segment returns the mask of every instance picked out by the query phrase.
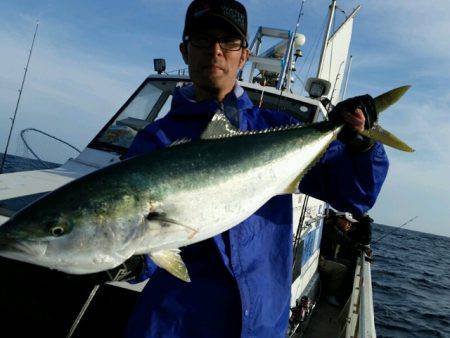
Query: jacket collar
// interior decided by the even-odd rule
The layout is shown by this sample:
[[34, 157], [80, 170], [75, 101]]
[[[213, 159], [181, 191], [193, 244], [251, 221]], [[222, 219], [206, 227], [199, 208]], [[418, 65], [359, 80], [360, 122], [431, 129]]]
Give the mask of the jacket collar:
[[[201, 114], [205, 114], [205, 112], [215, 112], [222, 104], [215, 100], [207, 100], [200, 102], [195, 101], [195, 88], [193, 84], [182, 87], [178, 87], [174, 89], [170, 115], [175, 116], [191, 116]], [[232, 106], [237, 107], [239, 111], [245, 110], [253, 108], [253, 104], [244, 89], [236, 83], [236, 84], [232, 92], [228, 94], [223, 102], [223, 107]]]

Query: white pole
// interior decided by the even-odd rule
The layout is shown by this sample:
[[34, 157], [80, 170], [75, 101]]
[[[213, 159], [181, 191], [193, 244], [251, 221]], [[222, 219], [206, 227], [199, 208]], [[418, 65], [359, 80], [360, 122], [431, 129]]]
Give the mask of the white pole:
[[343, 94], [342, 95], [342, 99], [345, 99], [347, 90], [347, 88], [349, 80], [351, 68], [352, 62], [352, 55], [350, 55], [349, 64], [347, 72], [346, 80]]
[[317, 74], [318, 78], [323, 65], [324, 56], [331, 30], [332, 24], [334, 19], [334, 15], [336, 6], [336, 0], [332, 0], [332, 2], [329, 7], [329, 13], [328, 24], [323, 43], [322, 48]]

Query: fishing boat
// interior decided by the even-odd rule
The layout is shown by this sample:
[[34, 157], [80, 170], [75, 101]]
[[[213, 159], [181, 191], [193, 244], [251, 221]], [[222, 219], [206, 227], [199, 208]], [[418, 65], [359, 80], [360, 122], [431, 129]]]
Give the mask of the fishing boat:
[[[288, 112], [304, 123], [318, 122], [326, 119], [329, 109], [344, 98], [349, 70], [349, 50], [354, 19], [359, 11], [359, 6], [350, 13], [336, 30], [332, 31], [337, 3], [333, 0], [330, 5], [321, 54], [316, 77], [307, 79], [305, 86], [307, 95], [302, 96], [295, 92], [293, 85], [296, 65], [301, 62], [302, 48], [306, 38], [298, 31], [298, 23], [294, 30], [259, 27], [250, 45], [251, 55], [246, 69], [239, 74], [239, 82], [255, 104], [270, 109]], [[16, 212], [47, 193], [71, 181], [96, 170], [120, 161], [126, 153], [137, 133], [152, 122], [165, 116], [170, 108], [173, 90], [191, 82], [185, 69], [171, 74], [165, 73], [165, 63], [163, 59], [155, 59], [155, 73], [147, 77], [131, 96], [77, 157], [70, 159], [58, 168], [9, 173], [0, 175], [0, 223], [4, 222]], [[346, 305], [340, 308], [329, 306], [321, 297], [320, 276], [318, 266], [324, 217], [329, 206], [320, 200], [299, 193], [293, 195], [294, 253], [290, 325], [286, 335], [290, 337], [376, 337], [372, 299], [370, 263], [363, 254], [357, 258], [352, 294]], [[134, 303], [145, 282], [137, 285], [115, 282], [93, 290], [83, 285], [71, 283], [65, 285], [61, 279], [58, 284], [48, 281], [37, 281], [27, 288], [33, 291], [19, 299], [16, 292], [4, 292], [3, 299], [17, 305], [10, 312], [11, 318], [21, 312], [22, 318], [33, 318], [47, 328], [47, 336], [91, 336], [96, 333], [105, 336], [117, 336], [125, 324]], [[265, 39], [279, 41], [265, 51], [261, 46]], [[18, 278], [8, 288], [22, 288]], [[64, 308], [55, 311], [55, 303]], [[35, 299], [45, 299], [44, 305]], [[31, 276], [23, 275], [24, 279]]]

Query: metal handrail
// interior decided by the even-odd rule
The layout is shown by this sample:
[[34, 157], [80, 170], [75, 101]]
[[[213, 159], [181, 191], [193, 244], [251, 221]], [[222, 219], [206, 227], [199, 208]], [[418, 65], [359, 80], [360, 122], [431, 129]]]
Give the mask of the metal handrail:
[[376, 332], [375, 327], [374, 316], [373, 299], [372, 288], [371, 269], [370, 264], [365, 258], [365, 254], [363, 253], [360, 258], [362, 262], [362, 273], [360, 295], [359, 327], [359, 337], [372, 338], [376, 338]]
[[374, 316], [372, 286], [371, 271], [370, 262], [366, 260], [366, 256], [365, 253], [361, 253], [357, 260], [357, 265], [355, 271], [354, 283], [347, 318], [345, 333], [345, 338], [376, 338], [376, 334]]

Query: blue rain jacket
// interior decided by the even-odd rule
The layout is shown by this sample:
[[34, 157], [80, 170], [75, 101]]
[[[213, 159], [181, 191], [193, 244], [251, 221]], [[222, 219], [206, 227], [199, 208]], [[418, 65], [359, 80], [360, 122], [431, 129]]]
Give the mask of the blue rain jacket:
[[[274, 197], [247, 219], [228, 231], [213, 238], [182, 248], [181, 255], [188, 269], [192, 282], [187, 284], [157, 267], [149, 260], [145, 275], [149, 280], [142, 293], [128, 324], [127, 337], [216, 337], [232, 338], [237, 337], [285, 337], [289, 317], [293, 254], [292, 221], [292, 195], [281, 195]], [[192, 87], [177, 88], [174, 92], [171, 111], [163, 118], [152, 123], [137, 135], [128, 153], [128, 157], [151, 152], [182, 138], [198, 139], [217, 110], [222, 109], [229, 120], [242, 130], [258, 130], [299, 122], [287, 114], [255, 107], [243, 89], [237, 86], [226, 98], [223, 104], [215, 101], [194, 102]], [[373, 206], [387, 173], [388, 161], [382, 145], [377, 143], [369, 152], [353, 154], [340, 141], [334, 141], [325, 155], [303, 179], [299, 189], [304, 193], [325, 201], [338, 210], [351, 212], [358, 217]]]

